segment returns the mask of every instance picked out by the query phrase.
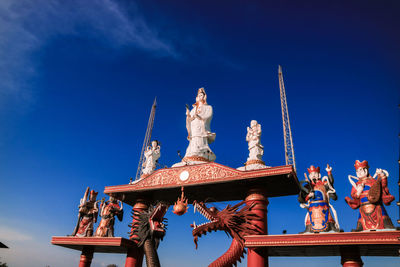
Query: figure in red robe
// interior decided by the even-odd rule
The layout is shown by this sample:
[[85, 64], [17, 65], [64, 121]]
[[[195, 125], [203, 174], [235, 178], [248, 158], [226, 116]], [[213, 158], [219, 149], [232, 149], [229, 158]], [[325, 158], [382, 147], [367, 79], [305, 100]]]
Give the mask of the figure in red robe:
[[80, 202], [78, 218], [77, 224], [71, 236], [84, 237], [88, 237], [93, 236], [93, 226], [97, 219], [98, 211], [96, 199], [98, 193], [91, 189], [89, 199], [88, 201], [88, 197], [90, 188], [88, 186], [84, 195]]
[[328, 164], [326, 170], [329, 176], [324, 176], [321, 180], [320, 168], [312, 166], [308, 167], [309, 178], [305, 173], [306, 180], [301, 182], [301, 190], [298, 198], [301, 207], [307, 209], [305, 221], [306, 230], [300, 233], [308, 233], [331, 232], [329, 231], [339, 232], [340, 230], [335, 209], [333, 207], [330, 203], [330, 199], [336, 200], [337, 198], [336, 192], [333, 186], [334, 181], [332, 173], [332, 169]]
[[110, 197], [109, 201], [104, 202], [104, 201], [101, 203], [100, 208], [100, 214], [101, 220], [99, 226], [98, 226], [96, 231], [95, 236], [100, 237], [114, 237], [114, 229], [115, 217], [116, 215], [120, 222], [123, 218], [123, 205], [121, 201], [119, 201], [119, 205], [115, 198], [110, 196]]
[[[395, 199], [389, 192], [387, 184], [388, 172], [385, 170], [377, 169], [373, 178], [369, 173], [369, 166], [367, 161], [365, 160], [361, 162], [357, 160], [356, 161], [354, 166], [356, 170], [357, 177], [349, 175], [349, 180], [352, 185], [351, 196], [353, 198], [346, 197], [345, 200], [352, 209], [359, 209], [359, 215], [357, 223], [357, 227], [352, 231], [361, 231], [383, 229], [394, 229], [392, 222], [383, 204], [388, 205]], [[356, 184], [352, 179], [358, 180]]]

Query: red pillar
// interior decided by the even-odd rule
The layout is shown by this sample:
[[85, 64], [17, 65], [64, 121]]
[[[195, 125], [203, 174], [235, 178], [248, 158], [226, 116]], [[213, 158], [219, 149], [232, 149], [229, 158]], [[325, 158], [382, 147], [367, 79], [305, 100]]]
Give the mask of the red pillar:
[[[144, 253], [142, 248], [134, 247], [135, 248], [130, 248], [127, 253], [127, 255], [125, 263], [125, 267], [142, 267]], [[138, 199], [133, 207], [133, 211], [141, 212], [142, 211], [147, 210], [148, 206], [147, 202], [145, 200], [139, 199], [139, 201]], [[133, 220], [132, 224], [136, 221], [134, 220]]]
[[94, 252], [94, 247], [89, 246], [87, 247], [83, 247], [82, 252], [80, 258], [80, 260], [79, 267], [90, 267], [92, 260]]
[[131, 248], [128, 250], [126, 259], [125, 263], [125, 267], [140, 267], [142, 266], [143, 258], [143, 249], [135, 247], [136, 248]]
[[362, 267], [363, 265], [362, 259], [361, 259], [358, 247], [354, 246], [342, 246], [340, 247], [341, 257], [341, 262], [342, 266], [347, 267]]
[[[247, 196], [245, 200], [246, 204], [250, 206], [254, 204], [254, 206], [252, 209], [253, 212], [258, 215], [261, 220], [254, 220], [254, 224], [258, 226], [262, 229], [262, 234], [267, 234], [267, 212], [268, 200], [264, 193], [264, 190], [258, 189], [253, 189], [249, 191]], [[248, 248], [247, 265], [249, 267], [268, 267], [268, 255], [264, 254], [259, 250]]]

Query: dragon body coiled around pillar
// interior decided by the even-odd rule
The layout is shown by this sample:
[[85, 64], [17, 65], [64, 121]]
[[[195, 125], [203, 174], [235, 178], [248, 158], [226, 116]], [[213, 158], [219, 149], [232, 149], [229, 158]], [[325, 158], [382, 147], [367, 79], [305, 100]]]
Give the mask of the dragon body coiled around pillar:
[[221, 256], [209, 265], [209, 267], [227, 267], [236, 266], [237, 262], [240, 262], [245, 253], [244, 240], [244, 236], [258, 234], [262, 233], [262, 230], [253, 222], [261, 219], [256, 214], [251, 211], [254, 205], [249, 206], [247, 205], [243, 206], [246, 203], [243, 201], [233, 206], [229, 205], [227, 207], [220, 211], [215, 207], [208, 208], [203, 202], [199, 202], [193, 201], [194, 209], [204, 216], [204, 217], [210, 221], [197, 226], [194, 222], [191, 226], [193, 229], [192, 234], [194, 238], [194, 242], [197, 250], [198, 244], [198, 238], [204, 235], [208, 232], [217, 231], [224, 231], [233, 238], [232, 242], [228, 250]]
[[157, 251], [160, 242], [163, 238], [165, 236], [167, 224], [167, 220], [164, 216], [168, 209], [168, 205], [163, 203], [159, 203], [155, 206], [151, 205], [146, 211], [132, 211], [133, 222], [128, 226], [131, 227], [130, 239], [135, 241], [138, 247], [143, 247], [143, 250], [146, 257], [146, 267], [160, 267], [160, 262]]

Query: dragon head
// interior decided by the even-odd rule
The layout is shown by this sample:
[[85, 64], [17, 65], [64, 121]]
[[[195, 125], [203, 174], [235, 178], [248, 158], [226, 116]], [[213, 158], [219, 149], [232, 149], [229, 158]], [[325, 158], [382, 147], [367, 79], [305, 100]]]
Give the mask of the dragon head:
[[164, 218], [165, 215], [167, 211], [168, 207], [167, 205], [160, 203], [154, 208], [150, 214], [149, 219], [150, 230], [153, 234], [154, 235], [163, 237], [165, 234], [165, 229], [166, 223], [165, 225], [166, 218]]
[[146, 239], [150, 239], [154, 241], [155, 247], [157, 248], [160, 240], [162, 240], [166, 233], [167, 219], [164, 217], [168, 209], [168, 205], [163, 203], [159, 203], [155, 206], [150, 206], [148, 210], [140, 212], [132, 211], [133, 223], [128, 226], [132, 228], [130, 235], [131, 239], [136, 240], [139, 247], [143, 245]]
[[250, 210], [254, 207], [245, 205], [242, 209], [238, 210], [245, 202], [243, 201], [233, 206], [229, 205], [227, 207], [220, 211], [215, 207], [208, 208], [203, 202], [194, 201], [193, 204], [195, 213], [197, 211], [205, 217], [208, 221], [208, 222], [198, 225], [194, 222], [191, 226], [193, 228], [192, 233], [197, 250], [198, 245], [197, 242], [199, 237], [208, 232], [220, 230], [224, 231], [233, 238], [243, 244], [244, 242], [244, 235], [255, 234], [261, 233], [261, 229], [250, 221], [259, 220], [259, 217]]

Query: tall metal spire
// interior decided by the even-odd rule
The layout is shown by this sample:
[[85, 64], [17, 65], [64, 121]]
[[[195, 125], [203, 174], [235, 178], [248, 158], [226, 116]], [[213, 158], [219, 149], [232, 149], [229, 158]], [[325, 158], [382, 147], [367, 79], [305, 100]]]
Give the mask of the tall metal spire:
[[[400, 154], [399, 157], [398, 161], [399, 167], [399, 178], [398, 182], [399, 190], [399, 202], [398, 200], [397, 204], [399, 208], [399, 219], [397, 221], [398, 224], [400, 224]], [[398, 106], [400, 109], [400, 104]], [[399, 134], [399, 139], [400, 137], [400, 132]], [[400, 151], [400, 146], [399, 148], [399, 153]]]
[[156, 107], [157, 103], [156, 101], [156, 97], [155, 97], [151, 110], [151, 111], [148, 123], [142, 148], [139, 161], [137, 170], [135, 178], [135, 180], [138, 180], [142, 174], [142, 167], [144, 159], [144, 155], [145, 149], [149, 146], [151, 139], [153, 126], [154, 122]]
[[286, 165], [293, 165], [295, 171], [296, 171], [296, 167], [294, 151], [293, 144], [289, 115], [286, 97], [286, 95], [283, 77], [282, 70], [281, 66], [279, 64], [278, 70], [279, 82], [280, 92], [281, 106], [282, 114], [283, 130], [285, 150], [285, 157]]

